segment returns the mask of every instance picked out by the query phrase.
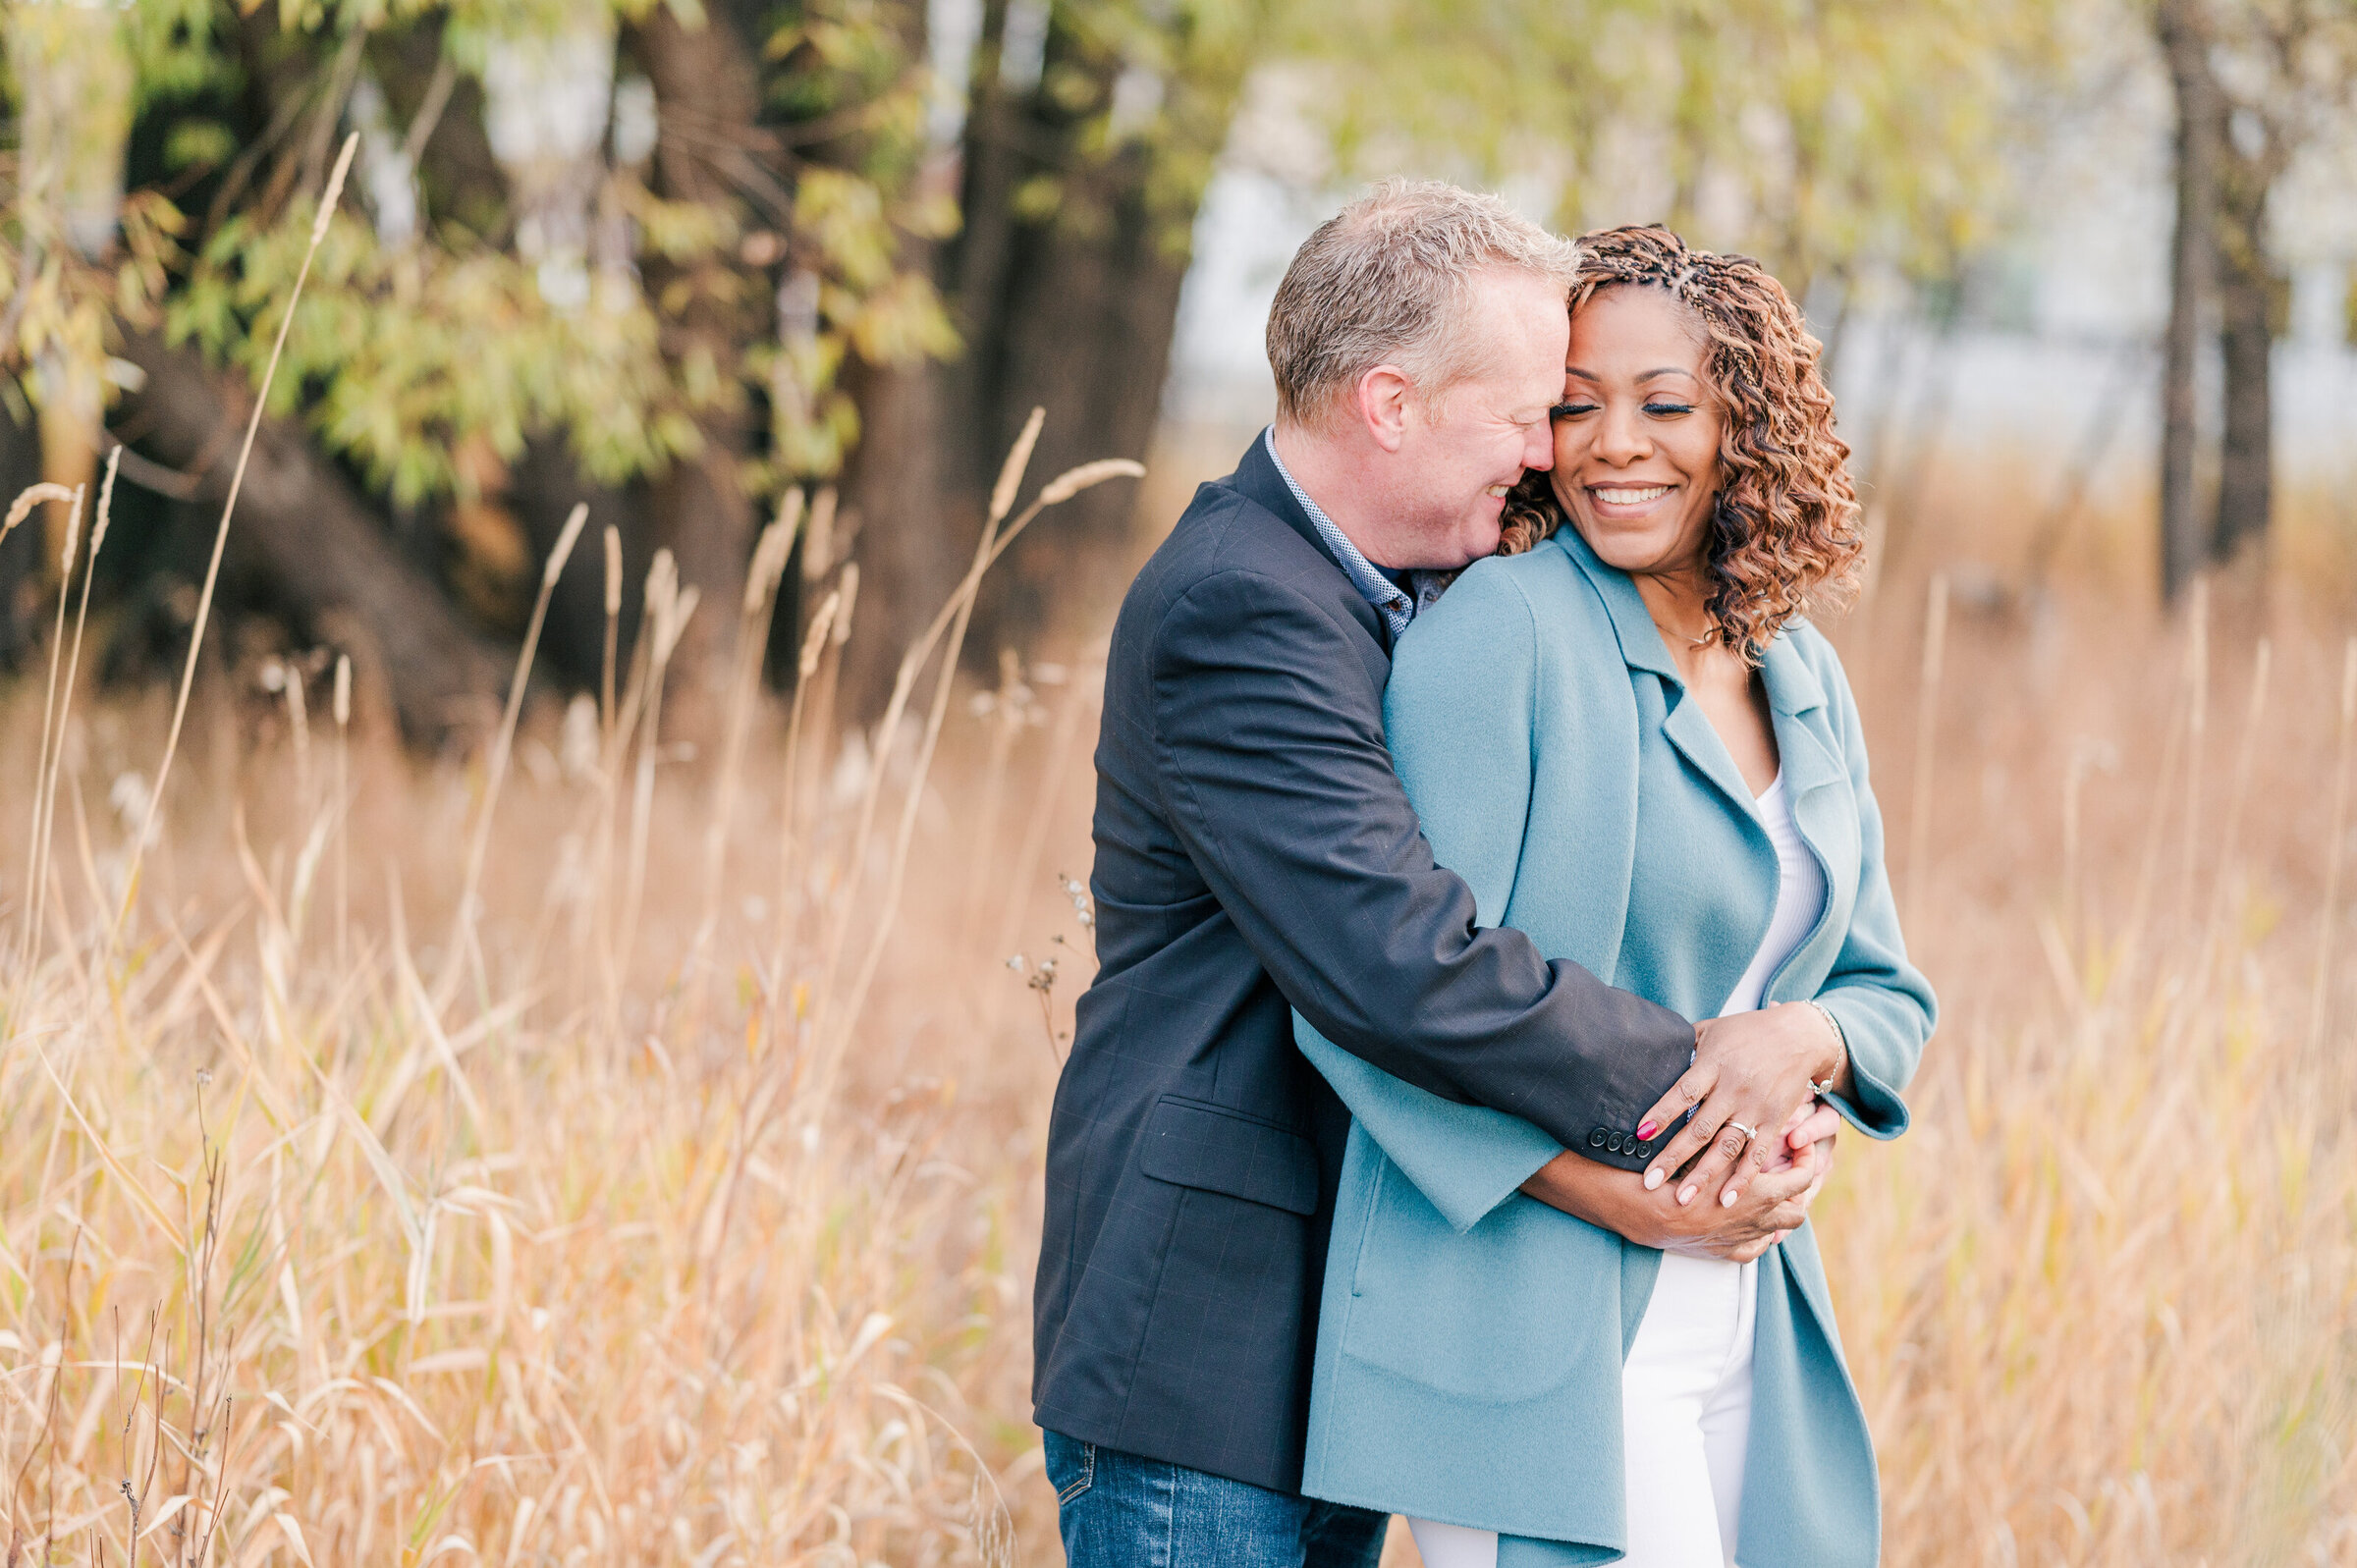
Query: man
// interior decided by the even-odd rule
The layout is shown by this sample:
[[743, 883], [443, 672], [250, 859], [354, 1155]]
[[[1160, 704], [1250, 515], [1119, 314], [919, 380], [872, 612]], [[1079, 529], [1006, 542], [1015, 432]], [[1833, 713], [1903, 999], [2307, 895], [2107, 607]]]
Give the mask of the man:
[[[1095, 823], [1099, 974], [1078, 1004], [1076, 1040], [1057, 1091], [1047, 1156], [1047, 1206], [1036, 1296], [1034, 1398], [1072, 1565], [1372, 1568], [1381, 1552], [1382, 1516], [1298, 1497], [1316, 1309], [1349, 1117], [1292, 1044], [1292, 1008], [1343, 1049], [1433, 1093], [1520, 1114], [1580, 1154], [1635, 1170], [1658, 1150], [1630, 1132], [1697, 1053], [1689, 1022], [1566, 963], [1548, 963], [1518, 931], [1475, 928], [1470, 890], [1434, 862], [1386, 751], [1381, 706], [1393, 645], [1415, 614], [1410, 571], [1458, 568], [1495, 551], [1507, 490], [1553, 460], [1550, 409], [1562, 395], [1573, 248], [1487, 198], [1439, 184], [1392, 184], [1348, 207], [1302, 245], [1280, 288], [1267, 330], [1279, 417], [1227, 479], [1204, 486], [1124, 598], [1108, 664]], [[1758, 1176], [1725, 1215], [1730, 1240], [1797, 1224], [1801, 1178]], [[1763, 1086], [1734, 1112], [1750, 1125], [1779, 1124], [1799, 1096], [1756, 1073]], [[1772, 1054], [1736, 1020], [1712, 1026], [1704, 1058]]]

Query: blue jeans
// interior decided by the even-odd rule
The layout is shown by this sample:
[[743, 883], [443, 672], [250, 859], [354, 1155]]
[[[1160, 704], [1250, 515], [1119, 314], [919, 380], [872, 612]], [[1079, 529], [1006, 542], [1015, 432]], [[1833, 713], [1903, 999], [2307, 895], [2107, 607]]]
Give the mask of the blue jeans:
[[1379, 1568], [1388, 1521], [1385, 1514], [1280, 1492], [1165, 1462], [1151, 1460], [1048, 1432], [1044, 1433], [1047, 1477], [1058, 1491], [1060, 1526], [1069, 1568]]

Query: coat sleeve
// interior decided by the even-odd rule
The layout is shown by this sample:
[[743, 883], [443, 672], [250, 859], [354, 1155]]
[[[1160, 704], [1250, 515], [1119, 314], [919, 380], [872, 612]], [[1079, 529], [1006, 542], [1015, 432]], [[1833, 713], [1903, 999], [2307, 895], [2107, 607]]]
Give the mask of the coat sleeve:
[[[1692, 1052], [1691, 1026], [1675, 1013], [1607, 985], [1574, 964], [1545, 961], [1521, 932], [1477, 926], [1476, 896], [1463, 878], [1437, 865], [1386, 747], [1380, 697], [1349, 639], [1360, 634], [1280, 578], [1237, 569], [1201, 579], [1172, 605], [1155, 631], [1153, 720], [1166, 815], [1210, 888], [1288, 1001], [1338, 1050], [1438, 1098], [1510, 1112], [1585, 1155], [1591, 1129], [1629, 1127], [1685, 1067]], [[1642, 1162], [1593, 1153], [1631, 1169]], [[1471, 573], [1434, 613], [1464, 592]]]
[[[1421, 821], [1436, 858], [1462, 877], [1474, 898], [1476, 924], [1496, 928], [1510, 900], [1530, 805], [1537, 674], [1536, 631], [1525, 596], [1497, 573], [1468, 573], [1425, 616], [1399, 648], [1386, 699], [1392, 729], [1413, 740], [1394, 748], [1398, 771], [1411, 802], [1423, 802]], [[1296, 1041], [1386, 1155], [1458, 1232], [1471, 1227], [1562, 1150], [1562, 1142], [1521, 1117], [1482, 1107], [1451, 1104], [1336, 1048], [1303, 1019], [1296, 1019]]]
[[1850, 923], [1840, 949], [1815, 1000], [1836, 1017], [1849, 1050], [1854, 1092], [1832, 1102], [1844, 1118], [1870, 1138], [1892, 1139], [1907, 1128], [1910, 1113], [1900, 1095], [1914, 1074], [1937, 1020], [1937, 1002], [1927, 978], [1908, 959], [1885, 857], [1885, 829], [1870, 782], [1867, 752], [1854, 696], [1829, 645], [1824, 647], [1821, 677], [1833, 702], [1859, 818], [1859, 877]]

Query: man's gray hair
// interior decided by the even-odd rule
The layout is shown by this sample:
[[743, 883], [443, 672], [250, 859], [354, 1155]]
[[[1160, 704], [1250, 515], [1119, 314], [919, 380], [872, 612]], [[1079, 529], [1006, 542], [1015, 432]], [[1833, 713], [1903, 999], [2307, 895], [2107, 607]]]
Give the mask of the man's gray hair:
[[1519, 271], [1562, 284], [1567, 297], [1578, 264], [1576, 245], [1516, 214], [1503, 199], [1438, 181], [1385, 181], [1320, 227], [1296, 253], [1277, 292], [1267, 327], [1267, 350], [1276, 382], [1281, 419], [1296, 424], [1322, 424], [1337, 397], [1370, 369], [1389, 362], [1408, 374], [1428, 401], [1478, 367], [1466, 363], [1464, 321], [1476, 274], [1494, 270]]

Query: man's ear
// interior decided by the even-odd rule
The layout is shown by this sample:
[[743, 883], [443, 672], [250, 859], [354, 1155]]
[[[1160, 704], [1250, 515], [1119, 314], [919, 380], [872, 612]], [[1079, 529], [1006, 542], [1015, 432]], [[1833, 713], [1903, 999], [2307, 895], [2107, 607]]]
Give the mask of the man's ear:
[[1395, 366], [1384, 364], [1364, 372], [1354, 388], [1357, 414], [1375, 443], [1388, 453], [1397, 454], [1401, 448], [1410, 411], [1409, 405], [1414, 395], [1414, 383]]

